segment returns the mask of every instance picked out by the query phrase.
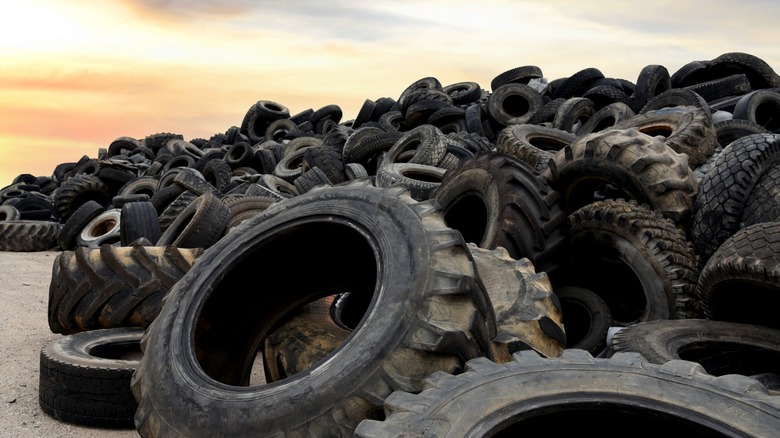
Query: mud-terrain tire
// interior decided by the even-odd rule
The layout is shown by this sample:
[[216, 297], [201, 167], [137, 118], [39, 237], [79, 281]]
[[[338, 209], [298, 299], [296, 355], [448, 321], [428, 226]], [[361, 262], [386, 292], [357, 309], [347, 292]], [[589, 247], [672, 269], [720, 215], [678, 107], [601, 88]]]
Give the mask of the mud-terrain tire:
[[780, 329], [780, 324], [775, 311], [780, 303], [780, 222], [764, 222], [745, 227], [736, 232], [722, 243], [703, 267], [698, 281], [697, 290], [705, 317], [709, 319], [761, 325]]
[[461, 233], [467, 242], [472, 242], [485, 249], [504, 247], [514, 259], [525, 257], [530, 260], [538, 271], [552, 272], [557, 266], [559, 253], [564, 243], [563, 228], [566, 217], [560, 203], [560, 195], [535, 173], [530, 165], [506, 154], [493, 151], [478, 154], [463, 161], [460, 167], [447, 173], [432, 196], [441, 207], [447, 224]]
[[679, 106], [650, 111], [634, 116], [616, 124], [613, 129], [637, 128], [642, 133], [652, 136], [659, 135], [665, 137], [665, 143], [679, 154], [686, 154], [688, 158], [688, 165], [694, 168], [704, 163], [708, 157], [713, 154], [718, 142], [711, 115], [701, 109], [690, 106]]
[[624, 326], [641, 321], [661, 319], [689, 318], [698, 315], [698, 302], [696, 296], [696, 283], [698, 276], [698, 260], [690, 243], [683, 232], [671, 220], [664, 218], [644, 205], [631, 201], [609, 199], [592, 203], [569, 215], [567, 227], [569, 263], [556, 286], [579, 286], [592, 290], [608, 303], [615, 325]]
[[17, 252], [27, 252], [48, 251], [59, 247], [58, 241], [58, 237], [61, 230], [61, 223], [50, 221], [10, 220], [0, 221], [0, 251]]
[[473, 243], [469, 243], [468, 247], [476, 263], [478, 274], [484, 285], [495, 313], [497, 334], [493, 341], [493, 354], [495, 362], [506, 362], [511, 360], [511, 355], [518, 351], [531, 349], [546, 357], [558, 357], [566, 346], [566, 336], [563, 326], [561, 309], [548, 278], [544, 272], [537, 272], [533, 265], [527, 258], [513, 259], [503, 247], [490, 250], [480, 248]]
[[578, 137], [569, 132], [551, 127], [527, 124], [515, 124], [502, 129], [497, 136], [495, 149], [500, 152], [514, 157], [529, 164], [540, 173], [546, 169], [549, 161], [555, 153], [573, 142]]
[[753, 134], [741, 138], [724, 147], [702, 179], [694, 202], [690, 231], [692, 241], [704, 263], [724, 241], [738, 230], [746, 202], [757, 181], [770, 168], [780, 163], [780, 135], [772, 134]]
[[717, 377], [708, 374], [695, 362], [676, 360], [661, 365], [653, 364], [636, 353], [621, 353], [609, 358], [594, 358], [583, 350], [569, 349], [558, 358], [543, 358], [533, 352], [515, 353], [513, 362], [497, 364], [482, 357], [468, 362], [464, 372], [458, 375], [434, 373], [425, 382], [425, 389], [418, 394], [396, 391], [385, 402], [385, 417], [383, 421], [363, 420], [354, 434], [360, 438], [377, 438], [427, 436], [440, 438], [500, 436], [565, 436], [570, 434], [572, 424], [623, 424], [652, 436], [660, 436], [674, 431], [685, 436], [713, 436], [772, 437], [780, 427], [780, 399], [769, 394], [766, 387], [755, 379], [736, 375]]
[[130, 429], [134, 427], [133, 418], [137, 405], [129, 386], [132, 374], [138, 365], [141, 353], [140, 344], [144, 329], [136, 327], [92, 330], [64, 336], [45, 344], [40, 353], [39, 382], [39, 405], [46, 414], [60, 421], [89, 427], [119, 429]]
[[[218, 434], [237, 436], [280, 431], [288, 435], [351, 436], [359, 421], [366, 418], [380, 418], [384, 399], [392, 390], [420, 391], [423, 378], [435, 370], [455, 372], [470, 358], [489, 355], [489, 342], [495, 335], [494, 314], [461, 234], [446, 226], [434, 203], [415, 201], [403, 190], [352, 184], [309, 192], [273, 205], [265, 211], [245, 221], [206, 252], [168, 294], [164, 308], [145, 333], [141, 364], [133, 376], [132, 388], [139, 405], [134, 423], [141, 436], [211, 436]], [[362, 320], [347, 340], [308, 371], [266, 386], [247, 386], [259, 346], [284, 315], [314, 300], [349, 290], [367, 304]], [[296, 278], [295, 284], [285, 290], [246, 288], [247, 280], [267, 277]], [[304, 248], [327, 248], [330, 256], [300, 251]], [[300, 275], [301, 262], [307, 266], [306, 275]]]
[[89, 200], [94, 200], [107, 208], [111, 203], [110, 201], [113, 196], [108, 185], [95, 175], [85, 174], [78, 174], [64, 181], [57, 189], [54, 194], [54, 204], [60, 217], [60, 221], [66, 221], [75, 210], [84, 203]]
[[68, 334], [103, 328], [126, 327], [147, 327], [160, 311], [162, 299], [167, 292], [190, 268], [197, 257], [202, 253], [202, 249], [181, 249], [173, 247], [158, 247], [142, 246], [116, 247], [109, 244], [96, 248], [79, 247], [72, 251], [63, 251], [54, 260], [48, 298], [48, 316], [49, 328], [53, 333]]
[[620, 329], [612, 338], [610, 345], [611, 354], [619, 352], [634, 352], [640, 354], [652, 363], [662, 364], [675, 359], [681, 359], [699, 363], [711, 375], [720, 376], [728, 374], [738, 374], [750, 376], [766, 373], [780, 374], [780, 330], [756, 325], [704, 319], [682, 319], [650, 321], [635, 324]]
[[763, 222], [773, 222], [780, 221], [780, 166], [776, 165], [767, 170], [758, 180], [749, 194], [745, 203], [740, 223], [740, 228]]
[[[582, 136], [556, 153], [548, 163], [548, 168], [541, 174], [560, 195], [563, 208], [567, 215], [601, 197], [631, 199], [647, 205], [679, 224], [687, 224], [698, 188], [698, 183], [688, 165], [687, 156], [676, 152], [660, 139], [642, 133], [636, 128], [623, 129], [611, 129]], [[609, 185], [614, 186], [610, 195]]]

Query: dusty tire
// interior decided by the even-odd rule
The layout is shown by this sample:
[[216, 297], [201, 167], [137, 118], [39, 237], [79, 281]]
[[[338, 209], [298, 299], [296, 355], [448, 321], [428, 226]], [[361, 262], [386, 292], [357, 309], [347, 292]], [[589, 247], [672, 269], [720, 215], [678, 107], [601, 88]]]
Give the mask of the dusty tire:
[[609, 329], [613, 324], [612, 314], [607, 303], [595, 293], [587, 289], [574, 286], [556, 288], [554, 292], [560, 301], [561, 311], [566, 333], [566, 348], [580, 349], [585, 350], [594, 356], [599, 355], [607, 346], [607, 337]]
[[44, 221], [6, 220], [8, 221], [0, 221], [0, 251], [19, 252], [27, 252], [46, 251], [54, 249], [59, 249], [58, 238], [62, 226], [57, 222]]
[[660, 436], [672, 431], [687, 436], [773, 436], [780, 427], [780, 399], [768, 395], [766, 387], [754, 379], [736, 375], [717, 377], [707, 374], [699, 364], [686, 361], [671, 361], [663, 365], [652, 364], [638, 354], [624, 353], [602, 359], [594, 358], [583, 350], [565, 350], [560, 358], [543, 358], [532, 352], [515, 353], [513, 362], [499, 364], [480, 358], [468, 362], [465, 372], [454, 376], [437, 372], [426, 379], [425, 389], [418, 394], [396, 391], [385, 402], [386, 420], [364, 420], [357, 429], [355, 437], [378, 438], [412, 436], [458, 437], [511, 436], [567, 436], [573, 424], [623, 424], [652, 436]]
[[612, 354], [619, 352], [637, 352], [654, 364], [662, 364], [675, 359], [687, 360], [698, 363], [711, 375], [720, 376], [728, 374], [738, 374], [750, 376], [766, 373], [780, 374], [780, 330], [756, 325], [701, 319], [643, 321], [621, 329], [612, 337], [610, 348]]
[[158, 247], [171, 245], [183, 248], [208, 248], [218, 241], [226, 231], [230, 218], [229, 208], [217, 197], [210, 192], [199, 196], [182, 210], [162, 233], [156, 243]]
[[76, 238], [76, 246], [96, 248], [104, 244], [119, 244], [121, 239], [120, 235], [121, 223], [121, 211], [115, 208], [111, 208], [100, 213], [87, 223]]
[[50, 330], [54, 333], [69, 334], [96, 329], [122, 327], [147, 327], [160, 311], [162, 299], [168, 291], [189, 269], [202, 250], [144, 246], [120, 247], [105, 245], [98, 248], [82, 247], [60, 253], [54, 260], [48, 298], [48, 321]]
[[111, 203], [112, 194], [108, 185], [95, 175], [85, 174], [79, 174], [67, 179], [62, 183], [54, 193], [54, 204], [60, 217], [61, 221], [66, 221], [75, 210], [84, 203], [89, 200], [95, 201], [107, 208]]
[[546, 169], [549, 160], [555, 153], [571, 143], [576, 139], [575, 135], [569, 132], [551, 127], [527, 124], [510, 125], [501, 130], [497, 137], [495, 150], [514, 157], [529, 164], [540, 173]]
[[557, 266], [559, 253], [565, 241], [562, 228], [565, 221], [565, 215], [560, 204], [560, 195], [535, 173], [529, 164], [498, 152], [484, 152], [466, 160], [457, 169], [448, 172], [432, 196], [441, 207], [447, 224], [462, 233], [467, 242], [472, 242], [485, 249], [493, 249], [500, 246], [506, 248], [512, 258], [519, 259], [526, 256], [538, 271], [552, 272]]
[[770, 168], [763, 174], [759, 178], [751, 191], [748, 195], [744, 206], [740, 223], [740, 229], [747, 226], [763, 222], [773, 222], [780, 221], [780, 166], [775, 166]]
[[703, 267], [698, 281], [697, 290], [704, 314], [709, 319], [762, 325], [775, 328], [780, 328], [775, 310], [780, 302], [780, 222], [764, 222], [745, 227], [736, 232], [722, 243]]
[[627, 119], [615, 125], [614, 129], [636, 128], [642, 133], [652, 136], [659, 135], [665, 137], [664, 142], [677, 153], [687, 155], [689, 167], [694, 168], [704, 163], [708, 157], [712, 155], [718, 142], [711, 115], [704, 110], [691, 106], [679, 106], [677, 107], [665, 108], [646, 112]]
[[[133, 378], [132, 389], [139, 403], [135, 424], [141, 436], [174, 435], [252, 435], [260, 431], [283, 431], [287, 434], [349, 436], [362, 418], [380, 418], [384, 398], [395, 389], [419, 391], [423, 377], [436, 370], [458, 371], [466, 360], [489, 354], [489, 343], [495, 332], [493, 314], [465, 244], [457, 232], [445, 226], [440, 212], [430, 203], [413, 201], [404, 191], [353, 184], [310, 192], [276, 204], [242, 224], [206, 252], [169, 293], [163, 310], [144, 335], [143, 359]], [[247, 387], [258, 347], [284, 314], [322, 297], [347, 289], [369, 303], [364, 316], [348, 340], [310, 370], [269, 385]], [[296, 279], [295, 285], [282, 291], [267, 289], [266, 293], [240, 286], [248, 279], [268, 276]], [[313, 252], [315, 263], [301, 261], [301, 247], [329, 248], [329, 257]], [[289, 263], [294, 258], [307, 265], [307, 275], [299, 275], [299, 263]], [[168, 403], [173, 398], [187, 403]]]
[[433, 191], [439, 187], [447, 171], [442, 168], [430, 165], [403, 162], [401, 163], [384, 163], [377, 169], [376, 178], [376, 187], [388, 188], [399, 185], [410, 191], [410, 195], [416, 200], [421, 201], [429, 199]]
[[132, 374], [138, 365], [141, 353], [140, 343], [143, 332], [143, 328], [115, 328], [88, 331], [64, 336], [44, 345], [40, 354], [39, 383], [39, 405], [46, 414], [60, 421], [91, 427], [106, 428], [134, 428], [133, 417], [137, 404], [130, 389], [130, 382]]
[[[555, 154], [542, 174], [549, 182], [552, 188], [561, 194], [563, 207], [567, 214], [602, 197], [632, 199], [640, 203], [649, 205], [655, 210], [678, 223], [684, 224], [688, 221], [699, 184], [688, 166], [687, 156], [678, 154], [658, 138], [641, 133], [637, 128], [624, 129], [612, 129], [582, 136]], [[611, 193], [609, 185], [614, 186]]]
[[566, 346], [566, 335], [564, 331], [560, 305], [552, 291], [552, 287], [545, 272], [537, 272], [531, 262], [526, 257], [519, 260], [511, 258], [506, 250], [500, 247], [492, 250], [485, 250], [470, 242], [469, 249], [475, 261], [478, 273], [492, 304], [496, 319], [497, 334], [493, 340], [494, 360], [498, 362], [506, 362], [511, 360], [511, 355], [518, 351], [531, 349], [546, 357], [558, 357]]
[[622, 200], [606, 200], [593, 203], [576, 211], [569, 216], [567, 229], [569, 262], [556, 286], [579, 286], [592, 290], [608, 303], [615, 325], [624, 326], [641, 321], [663, 319], [689, 318], [698, 315], [698, 302], [695, 289], [698, 276], [698, 260], [683, 231], [677, 228], [671, 220], [663, 218], [656, 212], [636, 203]]
[[106, 210], [106, 208], [97, 202], [92, 200], [88, 200], [75, 210], [68, 219], [62, 226], [58, 238], [58, 243], [61, 250], [71, 250], [75, 248], [77, 238], [87, 224], [89, 224], [93, 219]]

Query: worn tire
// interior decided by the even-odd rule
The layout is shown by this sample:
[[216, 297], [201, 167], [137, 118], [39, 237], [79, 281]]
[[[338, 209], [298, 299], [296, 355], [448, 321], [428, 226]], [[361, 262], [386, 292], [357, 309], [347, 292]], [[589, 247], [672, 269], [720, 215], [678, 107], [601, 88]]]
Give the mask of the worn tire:
[[601, 197], [632, 199], [640, 203], [647, 204], [667, 217], [681, 224], [687, 224], [699, 184], [688, 165], [687, 156], [676, 152], [658, 138], [641, 133], [637, 128], [624, 129], [612, 129], [582, 136], [556, 153], [548, 163], [548, 168], [541, 175], [549, 181], [550, 186], [561, 194], [563, 209], [569, 214]]
[[708, 319], [756, 324], [776, 328], [780, 327], [775, 311], [780, 303], [780, 222], [764, 222], [745, 227], [736, 232], [722, 243], [703, 267], [697, 285], [697, 290], [704, 314]]
[[134, 428], [133, 418], [137, 405], [129, 386], [132, 374], [138, 365], [141, 352], [140, 343], [143, 333], [143, 328], [132, 327], [94, 330], [67, 335], [45, 344], [40, 353], [39, 382], [39, 404], [44, 413], [59, 421], [96, 428]]
[[573, 142], [578, 137], [570, 132], [547, 126], [526, 124], [515, 124], [502, 129], [497, 136], [495, 149], [499, 152], [512, 156], [531, 165], [537, 171], [541, 173], [547, 168], [548, 162], [555, 153]]
[[142, 237], [147, 239], [152, 242], [158, 241], [162, 233], [156, 208], [150, 201], [143, 201], [139, 202], [130, 202], [122, 206], [120, 213], [120, 246], [128, 246], [133, 242]]
[[607, 337], [609, 329], [613, 324], [612, 314], [607, 303], [593, 291], [575, 286], [557, 287], [554, 291], [559, 300], [566, 334], [566, 348], [583, 349], [595, 356], [599, 355], [607, 346]]
[[780, 374], [778, 363], [780, 356], [780, 330], [756, 325], [700, 319], [646, 321], [622, 328], [612, 337], [610, 345], [611, 354], [619, 352], [637, 352], [654, 364], [662, 364], [675, 359], [687, 360], [698, 363], [711, 375], [720, 376], [728, 374], [738, 374], [750, 376], [766, 373]]
[[104, 245], [99, 248], [80, 247], [72, 251], [63, 251], [54, 260], [48, 298], [48, 323], [52, 333], [69, 334], [103, 328], [126, 327], [147, 327], [159, 312], [162, 299], [168, 291], [189, 269], [202, 250], [144, 246], [119, 247]]
[[46, 251], [59, 248], [58, 237], [61, 230], [61, 226], [58, 222], [46, 221], [7, 220], [5, 221], [0, 221], [0, 251], [19, 252], [29, 252]]
[[675, 360], [662, 365], [653, 364], [636, 353], [622, 353], [609, 358], [594, 358], [584, 350], [569, 349], [558, 358], [543, 358], [532, 352], [515, 353], [513, 362], [498, 364], [482, 358], [469, 361], [464, 372], [458, 375], [435, 373], [425, 380], [425, 389], [418, 394], [397, 391], [387, 398], [385, 405], [386, 415], [384, 421], [364, 420], [357, 429], [355, 436], [361, 438], [379, 438], [415, 436], [449, 437], [520, 436], [565, 436], [571, 433], [572, 424], [620, 424], [653, 436], [661, 436], [672, 431], [687, 436], [735, 436], [744, 437], [773, 436], [780, 427], [780, 399], [771, 396], [766, 387], [754, 379], [735, 375], [716, 377], [708, 374], [695, 362]]
[[[440, 213], [431, 202], [414, 202], [404, 191], [352, 184], [310, 192], [276, 204], [243, 223], [204, 254], [168, 294], [166, 305], [145, 334], [142, 361], [133, 378], [132, 389], [139, 403], [135, 424], [141, 436], [252, 435], [259, 432], [323, 436], [350, 436], [361, 419], [380, 417], [384, 398], [394, 390], [420, 391], [423, 377], [436, 370], [455, 372], [469, 359], [489, 354], [489, 343], [495, 332], [493, 314], [467, 249], [459, 234], [445, 225]], [[344, 290], [360, 296], [369, 304], [360, 324], [346, 342], [307, 372], [268, 385], [247, 387], [258, 347], [282, 316], [306, 303]], [[267, 277], [296, 278], [294, 285], [281, 291], [272, 288], [264, 291], [240, 286], [250, 279]], [[314, 252], [305, 276], [299, 275], [300, 258], [302, 248], [328, 248], [329, 257]]]
[[535, 173], [530, 165], [515, 158], [499, 152], [485, 152], [463, 161], [460, 167], [447, 173], [441, 183], [432, 196], [441, 207], [447, 224], [461, 233], [468, 242], [472, 242], [485, 249], [493, 249], [500, 246], [506, 248], [512, 258], [519, 259], [526, 256], [538, 271], [553, 272], [558, 265], [558, 256], [565, 242], [563, 227], [566, 218], [560, 203], [560, 195]]
[[567, 268], [557, 286], [579, 286], [592, 290], [608, 303], [615, 325], [624, 326], [641, 321], [661, 319], [689, 318], [698, 315], [698, 301], [696, 295], [696, 283], [699, 271], [697, 258], [683, 231], [676, 227], [672, 221], [664, 218], [644, 205], [639, 205], [635, 202], [622, 200], [602, 200], [583, 207], [569, 216], [567, 229], [569, 256]]
[[226, 231], [230, 218], [230, 212], [228, 208], [220, 199], [211, 193], [204, 193], [185, 207], [162, 233], [156, 243], [158, 247], [172, 245], [182, 248], [208, 248], [218, 241]]

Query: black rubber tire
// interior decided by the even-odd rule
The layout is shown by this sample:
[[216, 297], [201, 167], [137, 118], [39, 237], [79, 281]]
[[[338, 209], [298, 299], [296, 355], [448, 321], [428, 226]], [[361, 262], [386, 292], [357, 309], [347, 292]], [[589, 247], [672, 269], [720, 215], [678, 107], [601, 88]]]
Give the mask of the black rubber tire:
[[301, 167], [302, 173], [304, 173], [313, 167], [317, 167], [326, 175], [326, 179], [332, 184], [337, 184], [346, 181], [346, 176], [344, 170], [344, 164], [341, 151], [329, 146], [316, 146], [318, 147], [307, 148], [303, 155]]
[[478, 101], [482, 94], [482, 88], [477, 82], [469, 81], [455, 83], [449, 84], [443, 87], [443, 91], [449, 95], [452, 99], [453, 105], [462, 106]]
[[231, 199], [225, 199], [224, 202], [230, 212], [230, 219], [227, 226], [227, 232], [231, 231], [238, 224], [251, 217], [262, 212], [275, 202], [279, 200], [277, 197], [261, 195], [246, 195]]
[[404, 133], [402, 137], [398, 139], [388, 151], [382, 160], [382, 164], [404, 162], [433, 166], [437, 166], [445, 156], [446, 152], [446, 143], [444, 140], [445, 135], [437, 128], [432, 125], [420, 125]]
[[[611, 129], [579, 137], [572, 143], [556, 153], [548, 163], [548, 167], [541, 176], [548, 180], [551, 187], [560, 193], [564, 211], [569, 214], [601, 197], [633, 199], [642, 204], [648, 204], [655, 210], [678, 223], [687, 224], [699, 184], [688, 165], [687, 156], [676, 153], [660, 139], [642, 133], [636, 128], [624, 129]], [[615, 193], [611, 194], [609, 185], [614, 186]]]
[[442, 209], [447, 225], [459, 231], [467, 242], [472, 242], [485, 249], [504, 247], [514, 259], [525, 257], [531, 261], [538, 271], [553, 272], [558, 264], [559, 253], [565, 242], [563, 227], [566, 218], [560, 203], [560, 195], [535, 173], [530, 165], [503, 153], [494, 151], [479, 154], [463, 161], [460, 167], [447, 173], [433, 196]]
[[162, 233], [156, 208], [150, 201], [144, 201], [140, 202], [130, 202], [125, 204], [120, 211], [120, 246], [128, 246], [139, 238], [145, 238], [152, 242], [157, 242], [161, 236]]
[[[133, 376], [132, 389], [139, 403], [135, 423], [140, 435], [252, 435], [261, 430], [318, 436], [350, 436], [360, 420], [380, 417], [384, 399], [392, 390], [420, 391], [423, 377], [436, 370], [455, 372], [469, 359], [489, 354], [489, 340], [495, 335], [494, 316], [461, 235], [445, 226], [435, 204], [415, 201], [398, 190], [351, 184], [310, 192], [276, 204], [243, 223], [204, 254], [170, 292], [162, 311], [145, 333], [141, 364]], [[364, 317], [347, 341], [309, 370], [271, 385], [246, 387], [259, 345], [283, 315], [307, 303], [347, 289], [369, 303]], [[296, 278], [295, 286], [280, 293], [263, 293], [239, 285], [267, 275]], [[299, 276], [299, 263], [288, 263], [294, 258], [300, 261], [301, 247], [328, 248], [330, 257], [315, 255], [316, 263], [306, 263], [307, 275]], [[173, 398], [187, 403], [169, 403]]]
[[560, 302], [563, 322], [566, 334], [566, 348], [587, 350], [593, 356], [599, 355], [607, 346], [607, 337], [609, 329], [613, 324], [612, 315], [608, 305], [604, 300], [591, 290], [574, 286], [555, 287], [554, 291]]
[[39, 404], [44, 413], [59, 421], [96, 428], [134, 429], [133, 419], [137, 404], [130, 389], [130, 379], [138, 365], [141, 354], [140, 344], [144, 329], [132, 327], [94, 330], [63, 336], [44, 345], [40, 353], [39, 382]]
[[252, 144], [265, 140], [265, 132], [270, 124], [276, 120], [290, 117], [289, 109], [283, 105], [269, 100], [259, 100], [249, 108], [245, 115], [239, 128], [239, 132], [248, 138]]
[[60, 185], [54, 194], [54, 204], [58, 212], [61, 221], [66, 221], [75, 210], [84, 203], [89, 200], [95, 201], [107, 208], [111, 203], [110, 201], [114, 194], [110, 192], [109, 186], [97, 176], [85, 174], [80, 174], [69, 178]]
[[0, 221], [0, 251], [19, 252], [28, 252], [47, 251], [59, 248], [58, 241], [58, 236], [61, 229], [61, 224], [53, 221], [36, 221], [14, 220], [8, 220], [4, 221]]
[[594, 67], [590, 67], [578, 71], [570, 76], [563, 79], [554, 89], [552, 96], [553, 99], [562, 98], [568, 99], [574, 97], [581, 97], [584, 92], [595, 82], [605, 77], [601, 71]]
[[533, 65], [526, 65], [509, 69], [495, 76], [491, 81], [491, 90], [495, 91], [499, 87], [507, 83], [518, 83], [527, 84], [531, 79], [544, 77], [540, 67]]
[[559, 358], [542, 358], [533, 352], [515, 353], [513, 362], [497, 364], [484, 358], [469, 361], [464, 372], [455, 376], [437, 372], [426, 379], [425, 389], [419, 394], [397, 391], [386, 399], [384, 421], [364, 420], [354, 434], [360, 438], [383, 438], [409, 436], [453, 437], [518, 436], [567, 436], [572, 432], [572, 424], [620, 424], [653, 436], [661, 436], [673, 431], [688, 437], [730, 436], [743, 437], [772, 437], [780, 427], [780, 398], [769, 395], [767, 389], [757, 380], [740, 376], [715, 377], [708, 374], [695, 362], [671, 361], [663, 365], [654, 365], [636, 353], [621, 353], [609, 358], [594, 358], [584, 350], [569, 349]]
[[763, 222], [740, 229], [722, 243], [703, 267], [698, 281], [697, 290], [704, 314], [708, 319], [760, 325], [780, 329], [780, 322], [777, 318], [775, 310], [780, 302], [780, 222]]
[[552, 121], [552, 127], [556, 129], [562, 130], [567, 132], [574, 133], [596, 113], [597, 109], [593, 101], [584, 97], [573, 97], [568, 99], [559, 106]]
[[299, 193], [305, 193], [315, 188], [332, 186], [333, 184], [323, 170], [319, 167], [312, 167], [305, 171], [297, 178], [293, 181], [293, 185], [295, 186]]
[[712, 106], [717, 103], [721, 104], [733, 96], [741, 96], [751, 91], [752, 89], [750, 82], [745, 74], [739, 73], [711, 80], [686, 87], [686, 89], [696, 92]]
[[636, 115], [629, 105], [621, 102], [616, 102], [605, 106], [597, 111], [584, 123], [576, 130], [576, 136], [579, 136], [612, 128], [617, 124], [633, 117]]
[[702, 179], [693, 206], [693, 212], [690, 230], [691, 239], [704, 263], [724, 241], [738, 230], [746, 201], [758, 179], [770, 168], [780, 162], [780, 135], [772, 134], [753, 134], [741, 138], [724, 147]]
[[658, 95], [672, 88], [671, 83], [671, 77], [666, 67], [662, 65], [651, 64], [644, 67], [638, 75], [633, 96], [634, 107], [632, 108], [634, 112], [639, 112], [647, 103]]
[[447, 170], [440, 167], [406, 162], [400, 163], [390, 163], [382, 164], [377, 171], [375, 183], [377, 187], [388, 188], [394, 186], [401, 186], [410, 191], [410, 196], [416, 200], [421, 201], [429, 199], [433, 191], [440, 186], [442, 180], [447, 172]]
[[710, 61], [708, 67], [709, 73], [715, 77], [723, 77], [737, 73], [744, 73], [748, 78], [753, 89], [775, 88], [780, 87], [780, 76], [762, 59], [752, 54], [741, 52], [728, 52], [720, 55]]
[[81, 233], [85, 226], [90, 223], [93, 219], [106, 210], [104, 206], [93, 200], [88, 200], [76, 209], [62, 226], [57, 239], [60, 249], [65, 250], [75, 249], [77, 236]]
[[780, 166], [775, 165], [760, 176], [747, 198], [743, 210], [739, 227], [743, 228], [747, 226], [763, 222], [773, 222], [780, 221]]
[[714, 125], [719, 145], [724, 148], [733, 142], [747, 135], [765, 133], [770, 134], [770, 131], [754, 122], [740, 119], [729, 119], [716, 122]]
[[730, 374], [739, 374], [749, 376], [766, 373], [780, 373], [780, 330], [756, 325], [703, 319], [680, 319], [642, 322], [622, 328], [612, 337], [610, 348], [612, 354], [619, 352], [634, 352], [640, 354], [652, 363], [662, 364], [671, 360], [680, 359], [699, 363], [710, 375], [719, 376]]
[[679, 106], [650, 111], [634, 116], [615, 125], [614, 129], [636, 128], [642, 133], [652, 136], [663, 136], [667, 145], [679, 154], [686, 154], [688, 158], [688, 165], [692, 168], [697, 167], [705, 162], [707, 158], [713, 154], [715, 149], [718, 144], [716, 132], [710, 115], [702, 110], [689, 106]]
[[173, 247], [158, 247], [142, 246], [118, 247], [110, 245], [104, 245], [98, 248], [82, 247], [60, 253], [54, 260], [48, 300], [48, 324], [53, 333], [68, 334], [104, 328], [125, 327], [147, 327], [160, 311], [162, 299], [168, 291], [190, 268], [197, 257], [202, 253], [201, 249], [181, 249]]
[[76, 237], [76, 246], [96, 248], [104, 244], [120, 244], [121, 214], [121, 210], [114, 208], [110, 208], [100, 213], [84, 226], [80, 233]]
[[699, 270], [698, 261], [692, 245], [687, 240], [684, 232], [670, 220], [662, 217], [644, 205], [640, 205], [633, 201], [607, 199], [584, 206], [570, 215], [567, 226], [569, 264], [555, 286], [577, 286], [586, 288], [594, 292], [608, 303], [615, 326], [624, 326], [641, 321], [661, 319], [692, 318], [699, 315], [696, 285]]
[[759, 89], [746, 94], [740, 98], [735, 107], [733, 113], [735, 119], [747, 120], [765, 128], [771, 132], [780, 133], [780, 92], [776, 89]]
[[537, 110], [542, 107], [543, 103], [541, 94], [527, 85], [519, 83], [507, 83], [495, 89], [488, 99], [487, 106], [488, 112], [492, 118], [499, 124], [503, 126], [526, 123]]
[[222, 159], [212, 159], [203, 167], [202, 174], [206, 182], [215, 187], [217, 190], [222, 191], [230, 184], [232, 176], [232, 169], [226, 161]]
[[228, 208], [218, 197], [211, 193], [204, 193], [187, 205], [165, 229], [156, 242], [156, 246], [166, 246], [171, 245], [183, 248], [208, 248], [217, 242], [225, 233], [230, 219], [230, 212]]
[[473, 243], [469, 243], [469, 250], [476, 264], [479, 276], [483, 283], [495, 313], [497, 335], [492, 339], [493, 349], [493, 360], [497, 362], [506, 362], [511, 360], [511, 355], [518, 351], [531, 349], [546, 357], [558, 357], [566, 346], [567, 338], [562, 321], [562, 310], [546, 273], [536, 270], [528, 258], [513, 259], [502, 246], [491, 250], [480, 248]]
[[[186, 207], [197, 199], [198, 195], [181, 187], [182, 190], [178, 190], [170, 194], [176, 196], [167, 203], [163, 205], [164, 207], [161, 212], [160, 207], [153, 197], [151, 201], [156, 207], [158, 211], [158, 218], [162, 232], [164, 232]], [[163, 193], [169, 189], [165, 188], [158, 193]]]
[[710, 106], [703, 97], [694, 91], [683, 88], [672, 88], [661, 93], [653, 98], [643, 107], [636, 114], [642, 114], [648, 112], [665, 108], [681, 106], [692, 106], [704, 110], [706, 113], [711, 114]]

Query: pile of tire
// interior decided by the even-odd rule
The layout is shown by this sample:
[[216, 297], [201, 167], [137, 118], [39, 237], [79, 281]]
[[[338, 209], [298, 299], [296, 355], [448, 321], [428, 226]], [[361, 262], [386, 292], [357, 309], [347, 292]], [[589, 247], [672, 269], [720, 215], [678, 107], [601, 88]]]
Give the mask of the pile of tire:
[[520, 66], [496, 75], [487, 91], [474, 81], [444, 85], [434, 77], [419, 78], [394, 98], [367, 99], [354, 119], [344, 121], [338, 104], [293, 114], [281, 103], [261, 100], [251, 106], [240, 124], [208, 139], [184, 140], [182, 135], [158, 133], [140, 139], [120, 136], [94, 158], [59, 165], [50, 178], [21, 175], [1, 192], [0, 249], [10, 251], [57, 250], [49, 294], [49, 328], [63, 337], [41, 350], [40, 407], [62, 421], [96, 426], [135, 428], [141, 436], [474, 436], [563, 430], [572, 421], [620, 425], [624, 419], [653, 432], [683, 431], [694, 436], [773, 436], [780, 426], [780, 324], [774, 315], [780, 288], [780, 78], [767, 63], [748, 53], [728, 52], [707, 61], [692, 61], [671, 74], [661, 64], [644, 66], [635, 82], [606, 76], [593, 67], [548, 82], [537, 65]]

